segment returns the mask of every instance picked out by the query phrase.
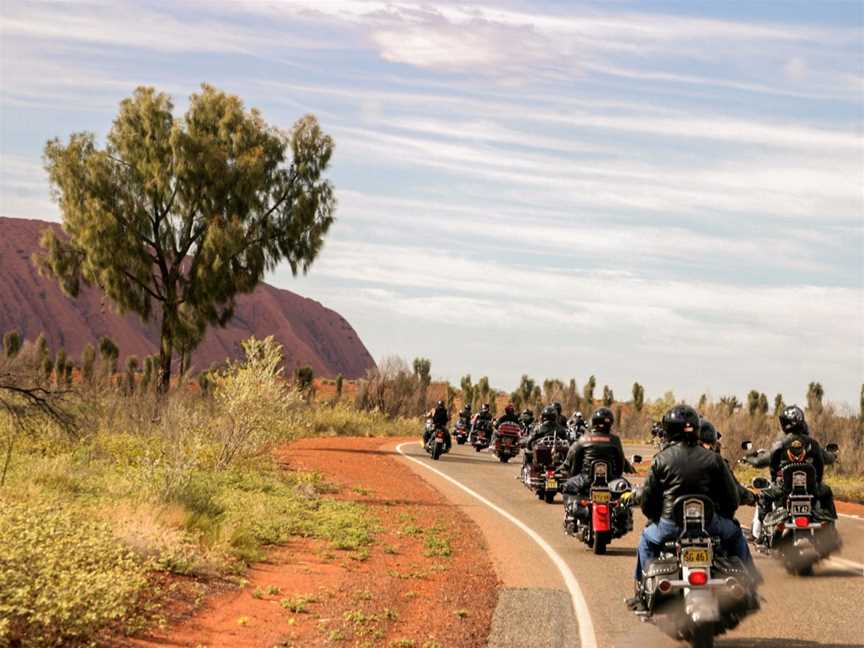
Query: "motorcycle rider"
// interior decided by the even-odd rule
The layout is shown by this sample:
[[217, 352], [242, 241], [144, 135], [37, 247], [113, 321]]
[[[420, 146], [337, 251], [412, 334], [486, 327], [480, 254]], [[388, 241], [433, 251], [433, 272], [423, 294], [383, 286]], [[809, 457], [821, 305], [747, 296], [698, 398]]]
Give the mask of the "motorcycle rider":
[[535, 427], [530, 435], [525, 441], [525, 451], [523, 454], [523, 466], [533, 463], [533, 456], [532, 452], [534, 444], [539, 440], [544, 437], [552, 435], [559, 431], [557, 417], [557, 413], [553, 406], [550, 405], [545, 407], [541, 413], [541, 423]]
[[528, 433], [533, 425], [534, 421], [534, 413], [530, 408], [526, 408], [520, 415], [520, 422], [523, 428], [523, 433]]
[[583, 435], [587, 430], [588, 426], [580, 410], [576, 410], [568, 421], [568, 429], [572, 430], [576, 437], [577, 438]]
[[651, 522], [642, 532], [637, 551], [637, 561], [635, 571], [636, 595], [626, 602], [631, 609], [644, 609], [644, 602], [640, 594], [643, 565], [657, 556], [664, 543], [678, 536], [681, 531], [674, 518], [673, 504], [678, 497], [685, 495], [702, 495], [712, 499], [715, 511], [707, 530], [721, 540], [721, 544], [727, 554], [736, 556], [753, 571], [754, 577], [759, 578], [752, 561], [748, 546], [739, 525], [733, 520], [738, 504], [738, 490], [728, 467], [719, 455], [699, 445], [700, 422], [698, 413], [688, 405], [676, 405], [666, 412], [662, 420], [668, 446], [655, 455], [641, 493], [641, 509]]
[[490, 406], [487, 402], [481, 405], [480, 410], [475, 414], [470, 427], [471, 435], [473, 440], [473, 435], [479, 423], [483, 422], [486, 426], [487, 431], [491, 429], [492, 423], [493, 421], [490, 409]]
[[552, 404], [556, 412], [557, 416], [557, 423], [559, 428], [566, 431], [567, 429], [567, 420], [565, 416], [563, 416], [563, 409], [562, 405], [560, 401], [554, 401]]
[[472, 412], [470, 403], [466, 403], [462, 409], [459, 413], [458, 417], [464, 424], [466, 428], [470, 428], [471, 420], [471, 416]]
[[590, 430], [571, 445], [562, 468], [563, 474], [568, 478], [562, 490], [565, 507], [565, 526], [572, 521], [577, 512], [574, 503], [580, 495], [584, 495], [590, 487], [592, 478], [592, 464], [599, 460], [609, 463], [608, 481], [622, 477], [623, 472], [636, 472], [625, 456], [620, 438], [613, 431], [614, 415], [608, 407], [600, 407], [592, 414]]
[[428, 425], [424, 431], [424, 446], [428, 444], [431, 435], [433, 430], [441, 429], [444, 431], [445, 451], [449, 451], [451, 446], [451, 439], [448, 427], [450, 416], [446, 406], [443, 400], [439, 400], [436, 404], [435, 409], [431, 412], [429, 417], [433, 425], [432, 430]]
[[[784, 467], [790, 463], [811, 463], [816, 471], [816, 497], [821, 507], [831, 518], [836, 519], [837, 515], [831, 488], [823, 482], [823, 478], [826, 453], [817, 441], [810, 436], [804, 413], [796, 404], [785, 408], [778, 418], [784, 435], [772, 448], [770, 454], [770, 467], [772, 478], [776, 479]], [[760, 512], [760, 523], [772, 503], [783, 496], [782, 487], [776, 482], [763, 492], [766, 508]]]
[[512, 403], [508, 403], [505, 407], [505, 412], [494, 421], [493, 426], [493, 433], [490, 441], [490, 445], [494, 446], [497, 436], [497, 430], [501, 423], [508, 422], [519, 424], [520, 422], [519, 416], [516, 414], [514, 405]]

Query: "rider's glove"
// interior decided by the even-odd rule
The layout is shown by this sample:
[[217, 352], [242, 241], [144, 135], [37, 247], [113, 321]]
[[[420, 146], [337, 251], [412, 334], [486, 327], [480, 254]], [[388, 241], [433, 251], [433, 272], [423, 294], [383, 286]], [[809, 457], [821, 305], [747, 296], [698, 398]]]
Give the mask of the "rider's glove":
[[620, 495], [620, 500], [622, 503], [626, 503], [631, 499], [633, 495], [633, 491], [626, 491]]

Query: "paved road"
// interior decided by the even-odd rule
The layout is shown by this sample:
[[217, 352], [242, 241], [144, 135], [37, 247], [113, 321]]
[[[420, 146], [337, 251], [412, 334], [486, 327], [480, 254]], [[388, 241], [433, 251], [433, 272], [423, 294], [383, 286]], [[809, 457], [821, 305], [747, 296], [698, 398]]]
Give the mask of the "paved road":
[[[516, 479], [519, 463], [501, 464], [493, 456], [459, 445], [437, 462], [433, 462], [417, 443], [400, 445], [401, 452], [417, 460], [407, 464], [468, 514], [479, 524], [504, 587], [503, 606], [495, 615], [517, 613], [524, 616], [522, 628], [538, 628], [536, 635], [522, 639], [494, 624], [490, 646], [580, 646], [591, 648], [593, 639], [600, 648], [658, 648], [681, 645], [667, 639], [655, 627], [641, 623], [624, 607], [623, 598], [631, 594], [637, 531], [613, 542], [606, 556], [594, 556], [586, 546], [562, 532], [563, 511], [559, 496], [553, 504], [542, 503]], [[864, 519], [843, 518], [838, 525], [845, 544], [837, 559], [819, 565], [813, 578], [792, 578], [769, 557], [757, 556], [757, 563], [766, 580], [760, 592], [766, 599], [760, 612], [744, 621], [734, 632], [717, 639], [718, 648], [859, 648], [864, 646]], [[586, 608], [574, 611], [564, 604], [572, 590], [542, 544], [562, 559], [564, 570], [573, 573]], [[484, 503], [429, 468], [433, 468], [484, 498]], [[742, 508], [742, 522], [748, 524], [753, 509]], [[635, 529], [643, 527], [644, 518], [637, 511]], [[521, 530], [512, 519], [528, 528]], [[630, 448], [628, 454], [641, 450]]]

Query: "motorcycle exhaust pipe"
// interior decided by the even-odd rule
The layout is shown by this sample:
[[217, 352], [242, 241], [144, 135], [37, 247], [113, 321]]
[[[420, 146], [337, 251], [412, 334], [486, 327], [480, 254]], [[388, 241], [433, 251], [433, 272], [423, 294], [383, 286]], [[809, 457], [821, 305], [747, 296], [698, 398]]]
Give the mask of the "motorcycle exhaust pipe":
[[745, 589], [737, 579], [733, 577], [729, 577], [725, 580], [725, 584], [729, 589], [729, 591], [734, 598], [739, 600], [745, 597], [747, 593]]

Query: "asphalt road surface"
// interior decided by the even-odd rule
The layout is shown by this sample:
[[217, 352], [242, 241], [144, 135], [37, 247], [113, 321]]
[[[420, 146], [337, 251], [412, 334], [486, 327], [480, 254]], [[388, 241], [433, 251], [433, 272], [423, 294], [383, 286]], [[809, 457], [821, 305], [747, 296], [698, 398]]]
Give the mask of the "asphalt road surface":
[[[586, 545], [562, 532], [563, 511], [560, 494], [552, 505], [542, 502], [517, 479], [521, 461], [518, 457], [504, 465], [488, 452], [477, 453], [470, 447], [453, 445], [452, 452], [433, 462], [417, 442], [399, 445], [398, 449], [410, 467], [474, 519], [480, 527], [503, 587], [489, 642], [492, 648], [579, 646], [583, 648], [654, 648], [680, 646], [652, 625], [640, 622], [625, 606], [622, 599], [632, 594], [636, 544], [646, 519], [635, 509], [634, 532], [612, 542], [606, 556], [595, 556]], [[757, 565], [766, 579], [759, 592], [765, 599], [760, 611], [744, 620], [737, 630], [717, 638], [716, 645], [723, 648], [847, 648], [864, 646], [864, 518], [842, 517], [838, 527], [844, 542], [843, 550], [829, 560], [818, 565], [812, 578], [791, 577], [770, 557], [756, 555]], [[742, 523], [748, 526], [754, 509], [744, 506], [740, 511]], [[626, 447], [627, 454], [650, 454], [648, 447]]]

